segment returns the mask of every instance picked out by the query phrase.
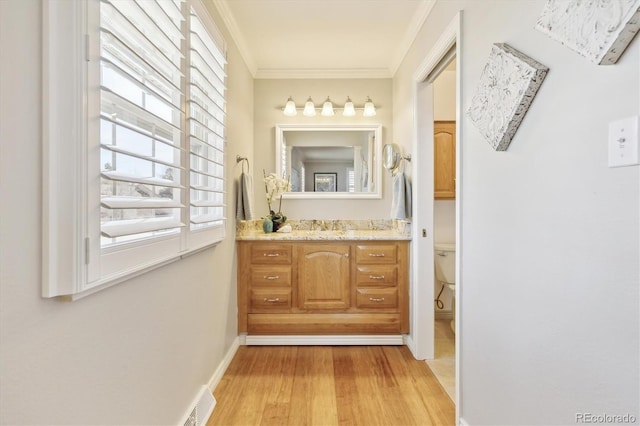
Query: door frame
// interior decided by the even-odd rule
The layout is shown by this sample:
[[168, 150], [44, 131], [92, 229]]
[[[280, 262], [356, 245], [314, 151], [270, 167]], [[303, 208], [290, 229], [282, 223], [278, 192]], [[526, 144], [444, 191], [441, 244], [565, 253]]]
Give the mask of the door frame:
[[[434, 259], [434, 246], [433, 236], [434, 230], [433, 169], [429, 166], [434, 164], [433, 143], [434, 119], [433, 96], [433, 84], [425, 81], [428, 74], [432, 71], [451, 48], [455, 45], [457, 62], [456, 77], [456, 199], [455, 203], [456, 219], [456, 302], [455, 306], [456, 324], [455, 336], [456, 354], [455, 358], [456, 370], [456, 419], [460, 416], [460, 363], [462, 318], [460, 314], [462, 306], [461, 294], [462, 282], [461, 266], [462, 238], [461, 218], [462, 206], [462, 151], [461, 146], [462, 136], [461, 125], [462, 87], [461, 83], [462, 65], [462, 11], [459, 11], [447, 26], [439, 38], [417, 68], [413, 75], [414, 125], [413, 158], [425, 167], [416, 167], [413, 171], [414, 194], [421, 194], [414, 196], [415, 213], [412, 234], [412, 259]], [[416, 359], [432, 359], [434, 355], [434, 268], [433, 261], [415, 261], [412, 270], [413, 289], [411, 307], [412, 330], [408, 345]], [[431, 143], [420, 143], [420, 141], [431, 141]], [[426, 232], [426, 239], [423, 235], [423, 228]]]

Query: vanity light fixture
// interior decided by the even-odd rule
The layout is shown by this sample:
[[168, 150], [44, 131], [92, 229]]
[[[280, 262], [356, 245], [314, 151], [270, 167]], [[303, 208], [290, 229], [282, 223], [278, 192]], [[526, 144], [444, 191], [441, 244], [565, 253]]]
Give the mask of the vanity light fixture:
[[296, 116], [298, 110], [302, 110], [302, 115], [309, 117], [317, 116], [318, 110], [322, 116], [328, 117], [336, 115], [334, 109], [343, 110], [342, 115], [346, 117], [352, 117], [356, 115], [356, 110], [363, 110], [363, 117], [372, 117], [376, 115], [376, 108], [373, 102], [369, 96], [367, 96], [367, 100], [363, 107], [356, 107], [348, 95], [343, 108], [335, 108], [329, 96], [328, 95], [321, 108], [316, 108], [316, 107], [310, 95], [302, 108], [298, 108], [295, 103], [291, 95], [289, 97], [284, 107], [277, 107], [282, 110], [284, 115], [291, 117]]
[[303, 115], [310, 117], [315, 116], [316, 114], [315, 106], [311, 97], [310, 95], [309, 97], [305, 104], [303, 112]]
[[283, 113], [287, 116], [295, 116], [297, 115], [297, 111], [295, 103], [292, 98], [291, 96], [290, 96], [285, 106]]
[[329, 95], [323, 104], [323, 105], [321, 113], [322, 116], [333, 116], [334, 114], [333, 105], [329, 97]]
[[367, 100], [364, 106], [363, 116], [366, 117], [371, 117], [376, 115], [376, 112], [375, 107], [372, 101], [369, 96], [367, 96]]
[[344, 106], [343, 112], [343, 116], [349, 116], [347, 117], [355, 116], [355, 110], [354, 105], [349, 96], [348, 96]]

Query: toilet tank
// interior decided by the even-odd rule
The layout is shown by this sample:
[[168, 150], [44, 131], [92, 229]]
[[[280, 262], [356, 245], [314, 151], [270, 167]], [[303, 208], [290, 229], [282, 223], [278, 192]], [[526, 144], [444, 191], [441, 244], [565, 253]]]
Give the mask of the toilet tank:
[[437, 243], [434, 245], [435, 265], [435, 271], [436, 279], [441, 282], [451, 284], [455, 284], [455, 244], [449, 243]]

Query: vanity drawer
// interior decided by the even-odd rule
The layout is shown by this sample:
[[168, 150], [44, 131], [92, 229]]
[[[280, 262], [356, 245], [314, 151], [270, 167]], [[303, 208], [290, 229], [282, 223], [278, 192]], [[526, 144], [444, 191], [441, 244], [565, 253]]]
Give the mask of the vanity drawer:
[[251, 282], [252, 286], [277, 287], [291, 287], [291, 266], [283, 265], [274, 265], [270, 266], [266, 265], [256, 265], [251, 267]]
[[397, 246], [394, 244], [358, 244], [356, 247], [356, 262], [359, 264], [395, 264], [397, 260]]
[[291, 290], [286, 288], [255, 288], [251, 290], [251, 307], [250, 311], [254, 312], [279, 310], [280, 311], [288, 311], [291, 307]]
[[394, 265], [358, 265], [356, 272], [356, 286], [373, 286], [377, 285], [382, 286], [395, 286], [397, 282], [397, 267]]
[[254, 243], [251, 247], [251, 253], [250, 258], [252, 264], [266, 264], [270, 265], [279, 264], [291, 264], [292, 256], [292, 246], [287, 244]]
[[364, 308], [398, 308], [398, 295], [397, 288], [393, 287], [388, 288], [357, 288], [356, 307], [361, 309]]

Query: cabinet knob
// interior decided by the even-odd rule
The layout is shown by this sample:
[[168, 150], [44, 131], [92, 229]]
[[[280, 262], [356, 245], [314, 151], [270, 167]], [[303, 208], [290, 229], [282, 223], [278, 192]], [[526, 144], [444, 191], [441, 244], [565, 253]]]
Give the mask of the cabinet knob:
[[369, 275], [369, 279], [376, 280], [384, 280], [385, 278], [385, 276], [383, 275], [373, 276], [375, 275]]
[[263, 301], [269, 303], [275, 303], [280, 301], [280, 299], [278, 298], [264, 298]]
[[263, 278], [267, 280], [275, 280], [279, 279], [279, 276], [277, 275], [265, 275]]
[[371, 257], [385, 257], [385, 254], [383, 253], [369, 253], [368, 256]]
[[264, 253], [263, 256], [268, 257], [278, 257], [281, 255], [278, 253]]
[[386, 299], [384, 297], [378, 298], [369, 297], [369, 300], [373, 302], [382, 302]]

